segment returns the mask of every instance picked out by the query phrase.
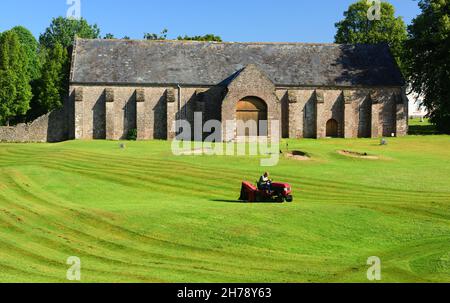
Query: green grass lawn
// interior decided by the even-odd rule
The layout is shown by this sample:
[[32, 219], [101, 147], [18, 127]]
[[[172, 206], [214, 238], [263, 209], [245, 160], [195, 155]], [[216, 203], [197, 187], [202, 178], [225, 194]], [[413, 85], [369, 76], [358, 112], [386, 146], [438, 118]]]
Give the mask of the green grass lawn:
[[[381, 257], [383, 282], [450, 282], [450, 136], [411, 136], [403, 138], [389, 138], [387, 146], [380, 146], [378, 139], [289, 140], [289, 148], [306, 152], [312, 156], [311, 162], [283, 159], [270, 171], [274, 179], [291, 183], [295, 192], [295, 202], [291, 204], [252, 204], [236, 203], [242, 180], [255, 181], [265, 169], [260, 167], [258, 157], [172, 156], [169, 142], [126, 142], [127, 149], [120, 149], [118, 142], [97, 141], [89, 142], [76, 141], [57, 144], [0, 144], [0, 282], [65, 282], [67, 268], [66, 261], [69, 256], [78, 256], [82, 263], [82, 282], [368, 282], [366, 277], [368, 256]], [[379, 160], [351, 158], [336, 153], [342, 149], [378, 155]]]
[[434, 135], [438, 134], [435, 125], [431, 124], [428, 119], [424, 119], [422, 123], [420, 119], [420, 118], [409, 119], [409, 134], [412, 135]]

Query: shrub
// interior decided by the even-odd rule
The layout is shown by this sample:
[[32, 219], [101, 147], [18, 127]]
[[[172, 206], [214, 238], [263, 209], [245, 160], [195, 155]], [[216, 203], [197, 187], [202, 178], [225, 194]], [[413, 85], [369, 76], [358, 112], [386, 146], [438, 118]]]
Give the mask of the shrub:
[[127, 139], [127, 140], [132, 141], [136, 141], [137, 139], [137, 129], [132, 129], [128, 132]]

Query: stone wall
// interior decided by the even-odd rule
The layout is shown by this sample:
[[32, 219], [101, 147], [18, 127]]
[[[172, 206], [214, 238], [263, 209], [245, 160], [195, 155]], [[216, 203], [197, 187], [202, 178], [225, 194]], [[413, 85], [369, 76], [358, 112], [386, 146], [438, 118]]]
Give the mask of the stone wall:
[[0, 127], [0, 142], [13, 142], [17, 143], [34, 142], [38, 143], [51, 142], [60, 142], [69, 139], [67, 117], [66, 110], [64, 109], [57, 110], [43, 116], [28, 124], [19, 124], [15, 126], [5, 127], [7, 126]]
[[[406, 135], [408, 130], [406, 114], [407, 104], [402, 98], [404, 91], [399, 88], [381, 88], [377, 89], [361, 88], [355, 89], [325, 88], [277, 88], [258, 70], [251, 67], [242, 71], [228, 86], [200, 87], [94, 87], [88, 86], [82, 87], [83, 101], [75, 102], [75, 125], [78, 130], [76, 139], [125, 139], [130, 128], [138, 128], [138, 140], [159, 139], [171, 139], [176, 136], [174, 122], [179, 119], [184, 119], [194, 125], [194, 112], [203, 112], [203, 122], [209, 120], [234, 121], [236, 116], [236, 103], [244, 97], [252, 96], [259, 97], [267, 103], [269, 120], [282, 120], [282, 136], [292, 138], [322, 138], [327, 136], [326, 125], [331, 118], [338, 122], [338, 136], [347, 138], [391, 136], [393, 134], [400, 136]], [[232, 127], [227, 133], [224, 129], [224, 140], [232, 140], [237, 133]], [[76, 92], [78, 87], [71, 88]], [[203, 133], [203, 138], [209, 135]]]
[[[167, 112], [167, 138], [172, 139], [177, 135], [175, 131], [175, 121], [180, 120], [187, 120], [191, 125], [191, 138], [194, 138], [194, 115], [197, 111], [202, 113], [202, 124], [207, 121], [212, 120], [221, 121], [221, 110], [224, 88], [220, 86], [208, 87], [181, 87], [168, 88], [166, 92]], [[203, 133], [201, 139], [203, 139], [209, 135], [209, 133]]]
[[283, 99], [285, 100], [284, 117], [283, 121], [284, 137], [291, 138], [311, 138], [316, 136], [316, 98], [314, 89], [302, 89], [281, 89], [277, 90], [277, 95], [284, 95]]
[[71, 100], [75, 104], [74, 127], [72, 137], [76, 139], [97, 139], [120, 140], [126, 139], [130, 131], [134, 129], [138, 129], [138, 139], [144, 140], [155, 139], [167, 139], [168, 129], [167, 108], [166, 92], [168, 88], [157, 87], [87, 86], [71, 86]]
[[129, 131], [137, 128], [138, 140], [164, 139], [172, 139], [176, 136], [175, 129], [175, 121], [182, 119], [194, 124], [194, 112], [203, 112], [203, 121], [214, 119], [221, 120], [221, 104], [223, 87], [160, 87], [102, 86], [71, 86], [71, 99], [75, 106], [73, 120], [72, 137], [76, 139], [100, 139], [119, 140], [126, 139]]
[[285, 137], [296, 138], [321, 138], [326, 137], [326, 124], [331, 119], [338, 121], [338, 136], [347, 138], [391, 136], [393, 134], [400, 136], [406, 135], [408, 130], [406, 114], [407, 103], [404, 99], [404, 91], [400, 88], [388, 88], [370, 89], [366, 88], [354, 89], [322, 88], [313, 88], [307, 89], [297, 88], [283, 89], [279, 88], [277, 92], [285, 102], [287, 108], [283, 109], [283, 116], [288, 116], [288, 121], [283, 126]]
[[[126, 139], [130, 130], [138, 129], [138, 140], [171, 139], [175, 137], [174, 122], [178, 119], [185, 119], [193, 125], [195, 112], [203, 112], [203, 122], [210, 120], [235, 121], [237, 102], [246, 97], [258, 97], [267, 104], [269, 120], [277, 120], [282, 122], [282, 136], [288, 138], [321, 138], [326, 136], [326, 125], [328, 120], [335, 119], [338, 123], [338, 136], [349, 138], [363, 137], [404, 136], [408, 131], [408, 103], [403, 88], [363, 88], [353, 89], [327, 88], [277, 88], [257, 69], [249, 66], [226, 86], [202, 87], [141, 87], [119, 86], [71, 86], [70, 97], [63, 109], [55, 111], [39, 118], [35, 122], [9, 127], [0, 127], [0, 141], [9, 142], [58, 142], [70, 139], [104, 139], [117, 140]], [[236, 129], [223, 130], [224, 140], [235, 140]], [[204, 133], [203, 138], [210, 134]]]
[[[256, 97], [264, 101], [267, 106], [267, 112], [269, 124], [268, 130], [269, 136], [272, 132], [271, 123], [273, 121], [279, 121], [281, 125], [282, 114], [281, 101], [277, 95], [275, 86], [270, 79], [255, 66], [250, 64], [237, 75], [227, 87], [226, 94], [223, 101], [221, 110], [222, 114], [223, 130], [222, 129], [223, 141], [228, 142], [236, 140], [237, 133], [236, 126], [236, 113], [237, 103], [245, 97]], [[282, 134], [282, 128], [280, 124], [279, 135], [280, 137]], [[234, 125], [230, 125], [230, 123], [234, 123]]]

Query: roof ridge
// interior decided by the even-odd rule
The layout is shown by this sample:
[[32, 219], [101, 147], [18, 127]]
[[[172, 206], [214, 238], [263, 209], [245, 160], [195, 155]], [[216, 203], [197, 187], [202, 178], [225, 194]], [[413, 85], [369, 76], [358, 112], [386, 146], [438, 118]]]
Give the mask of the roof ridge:
[[252, 63], [256, 65], [277, 85], [391, 85], [403, 85], [398, 69], [393, 62], [392, 56], [385, 46], [377, 45], [352, 45], [305, 43], [247, 42], [213, 42], [170, 40], [115, 40], [93, 39], [77, 39], [75, 45], [76, 58], [73, 68], [73, 82], [94, 83], [106, 83], [110, 82], [123, 83], [193, 83], [216, 84], [227, 80], [239, 70]]
[[117, 42], [135, 42], [156, 43], [163, 42], [167, 43], [171, 43], [202, 44], [232, 44], [255, 45], [304, 45], [331, 46], [352, 45], [356, 44], [343, 44], [322, 42], [268, 42], [270, 41], [264, 42], [245, 42], [225, 41], [221, 42], [213, 41], [205, 41], [183, 40], [170, 39], [168, 40], [156, 40], [134, 39], [106, 39], [98, 38], [94, 39], [78, 38], [77, 36], [76, 40], [83, 41], [94, 41]]

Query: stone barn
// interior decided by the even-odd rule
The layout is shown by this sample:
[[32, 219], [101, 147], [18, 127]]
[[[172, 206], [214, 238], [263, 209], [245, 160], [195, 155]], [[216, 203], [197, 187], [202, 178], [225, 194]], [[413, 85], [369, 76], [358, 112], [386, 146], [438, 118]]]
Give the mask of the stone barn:
[[[321, 138], [326, 137], [365, 138], [407, 134], [408, 122], [408, 100], [405, 94], [405, 83], [387, 45], [353, 45], [286, 43], [232, 43], [172, 41], [92, 40], [76, 39], [73, 50], [70, 80], [70, 96], [60, 117], [65, 121], [66, 129], [61, 139], [101, 139], [116, 140], [125, 139], [130, 131], [137, 130], [138, 140], [171, 139], [175, 137], [174, 121], [187, 120], [193, 124], [194, 114], [201, 112], [203, 121], [270, 121], [280, 121], [280, 135], [285, 138]], [[222, 127], [222, 141], [236, 140], [237, 128]], [[258, 129], [258, 136], [267, 136], [268, 130]]]

